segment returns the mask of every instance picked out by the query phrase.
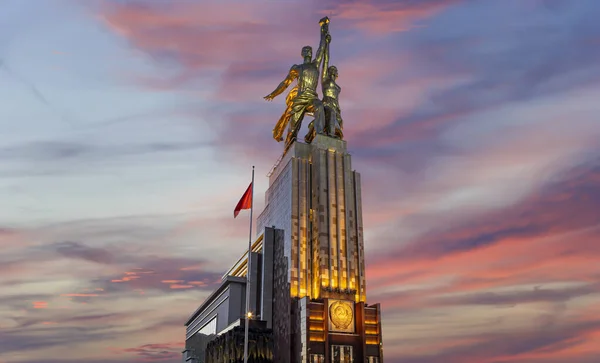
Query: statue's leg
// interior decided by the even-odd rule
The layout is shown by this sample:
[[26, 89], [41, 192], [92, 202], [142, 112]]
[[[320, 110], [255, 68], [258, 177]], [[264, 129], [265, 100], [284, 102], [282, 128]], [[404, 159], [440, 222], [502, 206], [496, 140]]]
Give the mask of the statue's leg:
[[312, 105], [314, 116], [314, 121], [316, 134], [321, 134], [326, 133], [325, 120], [325, 114], [323, 105], [321, 101], [317, 99], [315, 100], [314, 100]]
[[330, 121], [331, 117], [330, 109], [325, 104], [324, 107], [324, 112], [323, 110], [324, 118], [324, 128], [326, 132], [329, 128]]
[[295, 127], [295, 113], [292, 113], [288, 124], [288, 134], [292, 133]]
[[324, 110], [325, 114], [325, 118], [326, 122], [325, 127], [325, 132], [328, 136], [333, 137], [334, 137], [337, 120], [335, 109], [329, 106], [325, 106]]
[[340, 119], [337, 111], [335, 108], [331, 108], [331, 113], [330, 128], [331, 136], [334, 137], [336, 136], [336, 131], [338, 128]]
[[294, 140], [296, 139], [301, 127], [302, 122], [305, 112], [303, 109], [301, 112], [298, 112], [293, 115], [293, 126], [294, 124], [293, 134]]
[[341, 116], [341, 114], [338, 109], [336, 113], [336, 115], [337, 123], [335, 129], [335, 134], [338, 138], [343, 139], [343, 120]]
[[316, 133], [315, 134], [314, 123], [314, 119], [309, 125], [307, 134], [306, 134], [304, 139], [307, 144], [311, 143], [314, 138]]
[[297, 136], [299, 131], [300, 130], [305, 111], [301, 110], [302, 111], [296, 112], [294, 113], [290, 121], [290, 129], [287, 136], [286, 141], [286, 151], [292, 143], [297, 140]]

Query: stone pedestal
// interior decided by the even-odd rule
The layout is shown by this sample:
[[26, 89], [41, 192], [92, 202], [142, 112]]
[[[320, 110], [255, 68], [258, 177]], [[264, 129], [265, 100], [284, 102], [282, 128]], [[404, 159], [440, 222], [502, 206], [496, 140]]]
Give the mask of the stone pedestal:
[[365, 302], [366, 293], [360, 183], [360, 174], [351, 169], [351, 156], [347, 153], [345, 141], [317, 134], [311, 144], [294, 143], [270, 175], [269, 188], [266, 193], [266, 207], [258, 218], [257, 223], [259, 234], [267, 227], [274, 227], [284, 230], [284, 253], [288, 261], [289, 270], [288, 277], [291, 297], [307, 297], [314, 299], [343, 295], [352, 297], [355, 302]]

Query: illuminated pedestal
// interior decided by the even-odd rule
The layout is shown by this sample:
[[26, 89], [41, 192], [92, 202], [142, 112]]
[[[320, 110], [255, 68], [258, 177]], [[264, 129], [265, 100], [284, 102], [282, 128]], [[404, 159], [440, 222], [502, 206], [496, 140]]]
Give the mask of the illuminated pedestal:
[[[294, 143], [269, 176], [269, 187], [266, 194], [266, 207], [257, 220], [258, 237], [252, 244], [251, 262], [248, 267], [246, 251], [241, 251], [241, 257], [225, 274], [220, 285], [189, 318], [186, 324], [186, 348], [183, 359], [190, 362], [207, 363], [220, 362], [224, 351], [231, 358], [229, 349], [238, 346], [233, 330], [240, 331], [241, 318], [245, 313], [245, 293], [250, 294], [250, 307], [266, 330], [255, 334], [256, 340], [269, 341], [272, 337], [273, 357], [259, 362], [312, 363], [383, 363], [381, 339], [381, 314], [379, 305], [367, 305], [361, 202], [361, 176], [351, 169], [351, 158], [346, 149], [346, 142], [318, 134], [311, 144]], [[252, 291], [246, 291], [246, 274], [250, 269]]]
[[266, 207], [257, 220], [258, 231], [271, 226], [284, 230], [284, 254], [288, 260], [290, 291], [292, 297], [309, 297], [313, 299], [338, 296], [341, 291], [345, 295], [354, 294], [353, 300], [357, 302], [366, 300], [366, 287], [364, 269], [364, 253], [360, 185], [360, 174], [351, 169], [351, 157], [346, 150], [346, 142], [318, 134], [311, 144], [294, 143], [270, 176], [270, 185], [266, 195]]
[[284, 231], [279, 234], [280, 243], [275, 242], [272, 317], [275, 346], [275, 361], [300, 363], [311, 362], [365, 362], [382, 363], [380, 311], [379, 305], [365, 306], [366, 294], [360, 174], [351, 169], [351, 158], [346, 149], [346, 142], [318, 134], [311, 144], [294, 143], [274, 169], [270, 177], [265, 209], [257, 219], [258, 233], [268, 227], [274, 227]]

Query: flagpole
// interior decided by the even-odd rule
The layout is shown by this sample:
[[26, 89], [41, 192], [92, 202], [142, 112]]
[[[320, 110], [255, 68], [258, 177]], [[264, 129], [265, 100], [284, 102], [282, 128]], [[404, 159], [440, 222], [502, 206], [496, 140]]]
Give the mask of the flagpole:
[[250, 275], [251, 275], [250, 264], [251, 257], [252, 239], [252, 225], [253, 217], [254, 183], [254, 165], [252, 168], [251, 197], [251, 201], [249, 230], [248, 253], [247, 259], [246, 294], [246, 307], [245, 326], [244, 349], [244, 363], [248, 363], [248, 352], [249, 321], [251, 317], [250, 306], [251, 280]]

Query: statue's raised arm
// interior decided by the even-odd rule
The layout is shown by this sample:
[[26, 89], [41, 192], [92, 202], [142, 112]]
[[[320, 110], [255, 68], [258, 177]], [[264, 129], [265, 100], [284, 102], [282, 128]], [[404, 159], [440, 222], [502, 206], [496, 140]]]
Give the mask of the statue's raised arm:
[[327, 77], [327, 71], [328, 71], [330, 55], [329, 52], [331, 37], [328, 33], [326, 36], [326, 42], [325, 49], [323, 57], [323, 62], [321, 70], [321, 81], [322, 89], [324, 89], [324, 81]]
[[317, 65], [319, 67], [325, 54], [328, 52], [328, 40], [330, 40], [329, 31], [329, 23], [330, 21], [328, 17], [323, 17], [319, 22], [321, 31], [320, 42], [314, 61]]

